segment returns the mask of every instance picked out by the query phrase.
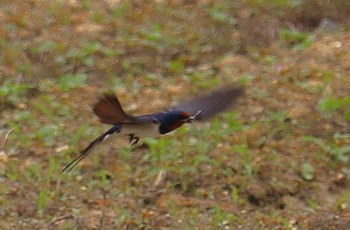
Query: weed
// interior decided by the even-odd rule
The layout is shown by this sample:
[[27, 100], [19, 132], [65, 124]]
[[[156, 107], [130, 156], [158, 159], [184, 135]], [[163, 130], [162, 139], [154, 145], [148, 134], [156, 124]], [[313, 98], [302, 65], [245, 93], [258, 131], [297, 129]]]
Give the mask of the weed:
[[307, 164], [309, 163], [304, 163], [302, 166], [302, 175], [305, 180], [309, 180], [308, 181], [313, 179], [314, 177], [314, 170], [312, 166], [313, 165]]
[[170, 62], [169, 66], [169, 70], [173, 72], [182, 72], [184, 69], [184, 65], [183, 61], [182, 61], [178, 59], [176, 60], [174, 60]]
[[338, 135], [334, 135], [332, 141], [330, 142], [326, 142], [323, 140], [319, 138], [312, 136], [305, 136], [302, 138], [304, 141], [311, 142], [315, 144], [321, 148], [325, 153], [329, 154], [332, 159], [337, 162], [338, 161], [344, 163], [345, 163], [349, 162], [349, 158], [348, 154], [350, 153], [350, 145], [338, 145], [336, 141], [336, 139], [340, 136]]
[[290, 135], [291, 131], [291, 127], [293, 126], [292, 122], [289, 121], [288, 116], [288, 112], [286, 111], [280, 111], [276, 112], [272, 111], [268, 111], [269, 119], [266, 120], [266, 125], [270, 127], [270, 131], [268, 135], [268, 138], [278, 139], [282, 139], [285, 138]]
[[85, 85], [86, 78], [87, 78], [85, 74], [75, 74], [77, 75], [69, 74], [65, 74], [67, 75], [63, 75], [60, 79], [59, 85], [61, 90], [66, 92], [72, 89], [80, 87], [84, 85]]
[[188, 81], [196, 83], [197, 86], [201, 88], [211, 88], [216, 85], [219, 85], [221, 81], [220, 78], [213, 78], [213, 77], [215, 74], [215, 70], [212, 68], [207, 68], [209, 69], [204, 69], [200, 71], [197, 71], [186, 74], [185, 79]]
[[252, 164], [252, 160], [250, 155], [249, 153], [249, 149], [247, 144], [243, 144], [241, 145], [235, 145], [233, 148], [233, 150], [239, 154], [243, 159], [242, 160], [242, 164], [245, 171], [245, 173], [244, 173], [247, 178], [252, 178], [254, 170], [254, 168]]
[[87, 133], [89, 126], [88, 124], [85, 124], [81, 126], [76, 130], [75, 131], [73, 135], [72, 134], [69, 140], [69, 144], [73, 149], [77, 149], [78, 143], [81, 138]]
[[43, 214], [44, 212], [45, 207], [47, 202], [47, 194], [46, 190], [40, 190], [38, 194], [37, 205], [38, 205], [38, 209], [39, 213]]
[[31, 133], [24, 133], [23, 131], [23, 127], [18, 123], [14, 121], [10, 121], [8, 124], [14, 131], [13, 130], [13, 135], [9, 138], [10, 140], [14, 139], [19, 143], [21, 143], [16, 147], [21, 148], [28, 148], [31, 144]]
[[232, 27], [234, 27], [237, 23], [236, 19], [233, 17], [227, 12], [226, 12], [228, 7], [224, 5], [217, 4], [213, 4], [213, 6], [212, 7], [208, 7], [207, 11], [208, 11], [210, 18], [216, 22], [222, 23], [228, 25]]
[[232, 186], [231, 189], [231, 198], [234, 203], [237, 203], [239, 199], [238, 188], [236, 186]]
[[50, 181], [51, 178], [55, 175], [56, 175], [58, 167], [56, 159], [54, 157], [50, 157], [49, 160], [49, 166], [48, 170], [49, 169], [46, 175], [47, 180]]
[[35, 87], [31, 84], [27, 83], [18, 83], [8, 79], [0, 85], [0, 105], [6, 103], [8, 103], [12, 105], [16, 105], [27, 100], [25, 100], [25, 95], [27, 94], [28, 90], [32, 89]]
[[44, 146], [46, 147], [50, 147], [54, 145], [55, 143], [55, 139], [57, 131], [57, 127], [52, 125], [50, 126], [43, 126], [41, 127], [34, 133], [34, 137], [39, 140], [44, 142]]
[[336, 112], [340, 112], [346, 120], [350, 121], [350, 97], [344, 97], [340, 98], [328, 97], [330, 98], [325, 98], [319, 101], [318, 103], [318, 107], [321, 111], [325, 111], [331, 114], [333, 114]]
[[342, 194], [341, 194], [338, 198], [336, 202], [337, 209], [340, 211], [342, 211], [349, 210], [350, 208], [350, 192], [346, 192]]
[[214, 208], [213, 225], [217, 226], [219, 228], [224, 228], [228, 226], [237, 218], [234, 214], [230, 212], [226, 212], [222, 210], [221, 209], [219, 205], [215, 205]]
[[314, 42], [315, 38], [315, 36], [309, 33], [296, 31], [292, 30], [281, 30], [279, 33], [279, 37], [282, 44], [288, 47], [291, 47], [299, 51], [303, 50], [308, 47]]
[[[40, 102], [33, 102], [32, 104], [34, 108], [48, 117], [48, 118], [53, 119], [57, 116], [55, 114], [48, 105], [50, 105], [51, 104], [42, 103], [42, 101]], [[47, 102], [51, 99], [47, 96], [43, 96], [42, 99], [45, 102]]]
[[101, 179], [102, 184], [105, 188], [106, 186], [107, 185], [109, 181], [108, 179], [108, 175], [107, 171], [102, 169], [103, 170], [99, 170], [99, 174], [101, 178]]

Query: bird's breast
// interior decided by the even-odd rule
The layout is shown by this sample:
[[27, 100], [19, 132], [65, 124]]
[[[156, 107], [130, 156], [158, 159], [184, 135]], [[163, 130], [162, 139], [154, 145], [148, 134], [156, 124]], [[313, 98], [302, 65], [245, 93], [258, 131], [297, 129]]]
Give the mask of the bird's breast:
[[120, 133], [126, 135], [133, 134], [138, 137], [143, 138], [156, 137], [160, 135], [159, 130], [159, 125], [154, 123], [150, 123], [152, 124], [141, 124], [143, 125], [135, 124], [123, 124], [122, 128]]

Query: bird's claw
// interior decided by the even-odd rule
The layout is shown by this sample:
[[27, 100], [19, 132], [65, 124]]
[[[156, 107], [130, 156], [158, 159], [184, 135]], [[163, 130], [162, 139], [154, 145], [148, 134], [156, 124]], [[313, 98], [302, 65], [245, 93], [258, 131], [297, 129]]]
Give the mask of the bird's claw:
[[134, 139], [134, 141], [131, 145], [131, 146], [135, 146], [138, 142], [139, 141], [139, 137], [138, 137], [133, 134], [129, 134], [129, 138], [128, 139], [130, 144]]

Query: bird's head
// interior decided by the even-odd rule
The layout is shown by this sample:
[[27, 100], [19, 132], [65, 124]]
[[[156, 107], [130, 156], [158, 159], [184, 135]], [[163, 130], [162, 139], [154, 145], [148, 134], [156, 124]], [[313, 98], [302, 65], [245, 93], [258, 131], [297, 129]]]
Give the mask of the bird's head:
[[195, 115], [191, 116], [188, 112], [180, 110], [174, 110], [176, 111], [171, 111], [163, 114], [163, 116], [160, 120], [159, 132], [162, 134], [168, 133], [180, 127], [184, 124], [193, 120], [196, 119], [197, 115], [201, 113], [201, 111], [198, 111]]
[[180, 127], [187, 122], [191, 121], [191, 117], [189, 113], [185, 111], [182, 111], [178, 110], [176, 111], [172, 111], [165, 113], [161, 120], [160, 118], [160, 123], [159, 130], [161, 134], [169, 133], [170, 132]]

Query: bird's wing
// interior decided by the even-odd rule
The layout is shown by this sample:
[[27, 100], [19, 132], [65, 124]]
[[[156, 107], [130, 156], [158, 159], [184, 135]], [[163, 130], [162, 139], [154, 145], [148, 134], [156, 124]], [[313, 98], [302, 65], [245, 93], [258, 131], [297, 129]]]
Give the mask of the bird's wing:
[[152, 124], [150, 123], [159, 124], [160, 122], [160, 118], [164, 116], [165, 112], [161, 112], [159, 113], [155, 113], [143, 115], [137, 116], [134, 118], [136, 119], [138, 124]]
[[97, 103], [93, 106], [93, 110], [95, 114], [99, 117], [101, 123], [114, 125], [118, 124], [129, 123], [133, 123], [137, 122], [135, 118], [135, 117], [126, 114], [122, 108], [118, 99], [116, 95], [114, 94], [105, 94], [104, 96], [99, 99]]
[[226, 87], [216, 90], [209, 94], [200, 96], [196, 98], [187, 101], [167, 110], [179, 110], [188, 112], [191, 116], [195, 116], [195, 120], [204, 120], [210, 118], [219, 112], [223, 111], [227, 109], [234, 104], [238, 98], [244, 94], [244, 90], [242, 87], [238, 87], [230, 86], [231, 87]]

